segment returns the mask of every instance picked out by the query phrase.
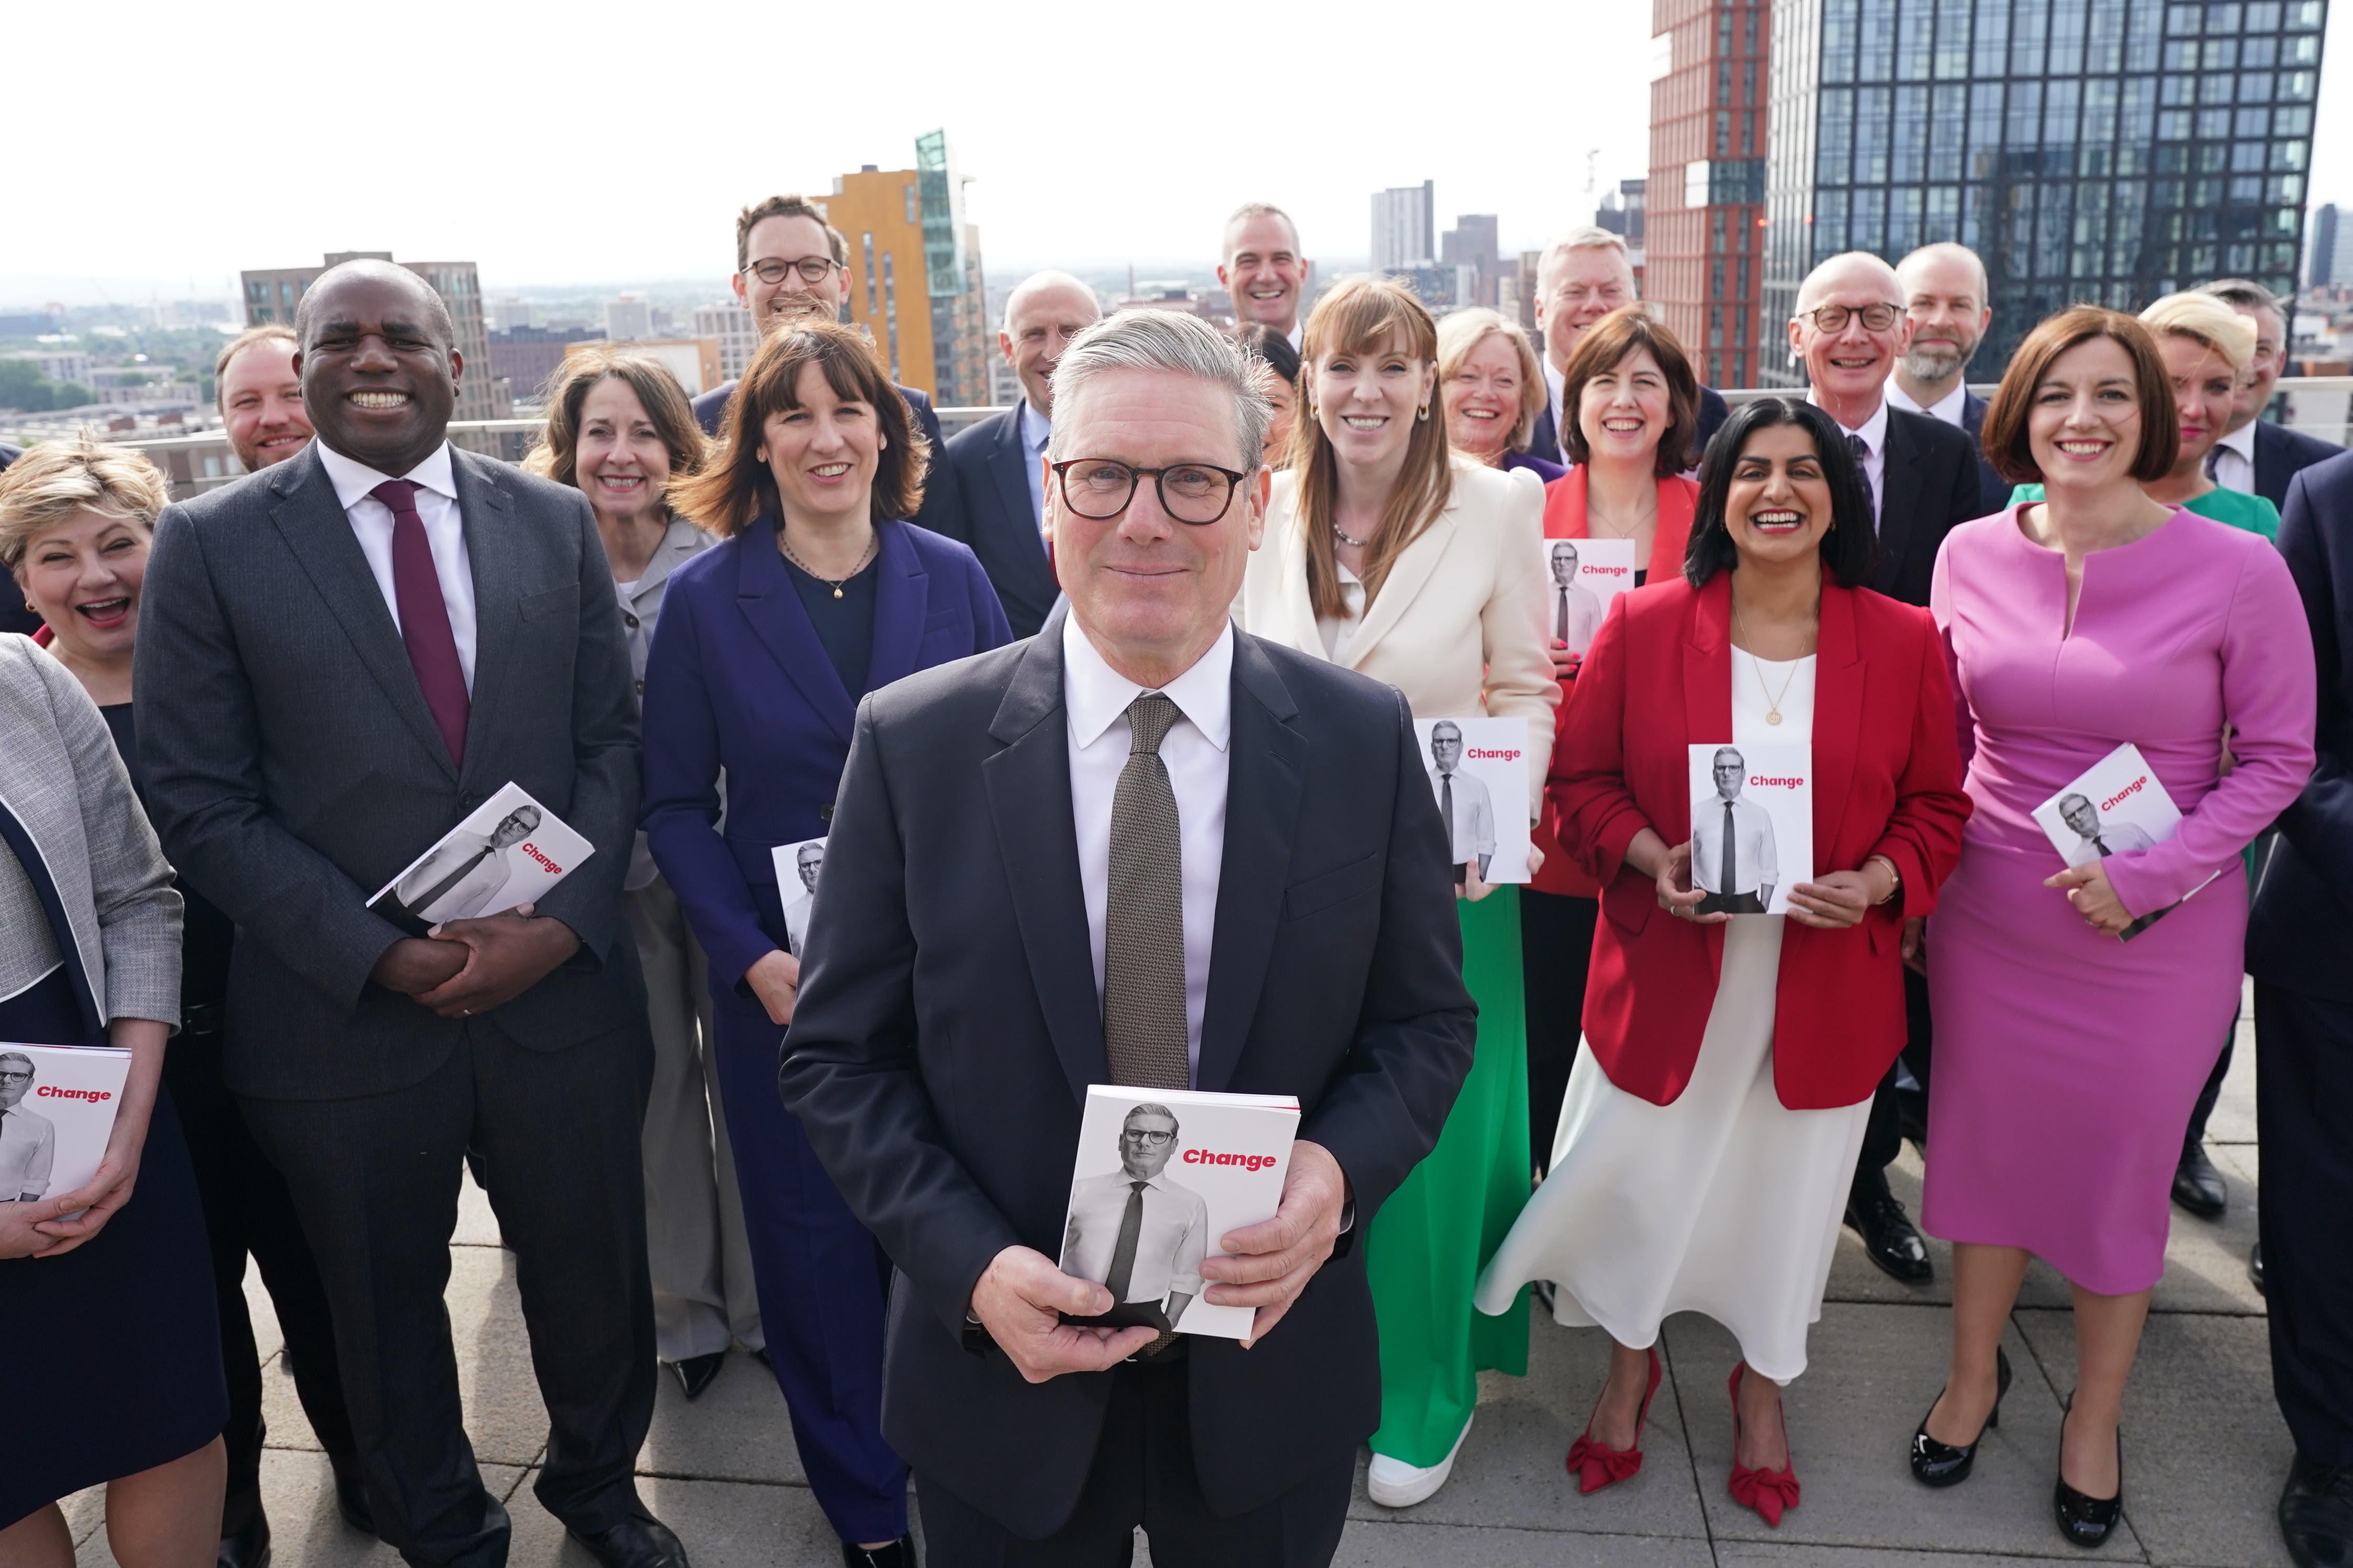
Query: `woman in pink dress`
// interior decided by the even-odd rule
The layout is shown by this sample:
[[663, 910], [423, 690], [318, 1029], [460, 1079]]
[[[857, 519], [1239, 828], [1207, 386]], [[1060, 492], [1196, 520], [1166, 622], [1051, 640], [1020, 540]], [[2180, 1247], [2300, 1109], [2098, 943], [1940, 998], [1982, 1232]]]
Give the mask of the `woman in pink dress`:
[[[1937, 1047], [1923, 1227], [1955, 1243], [1954, 1339], [1948, 1382], [1913, 1440], [1912, 1469], [1930, 1486], [1962, 1480], [2009, 1378], [1998, 1344], [2031, 1253], [2073, 1283], [2079, 1380], [2063, 1428], [2054, 1504], [2062, 1534], [2079, 1546], [2104, 1542], [2120, 1510], [2122, 1395], [2166, 1249], [2169, 1187], [2187, 1120], [2239, 1002], [2247, 894], [2239, 853], [2297, 794], [2313, 768], [2314, 660], [2303, 606], [2281, 558], [2262, 538], [2148, 500], [2140, 487], [2171, 469], [2178, 437], [2166, 369], [2146, 328], [2116, 312], [2078, 306], [2043, 321], [2013, 357], [1983, 428], [1987, 457], [2013, 483], [2042, 482], [2048, 497], [1954, 529], [1937, 561], [1931, 605], [1952, 659], [1973, 816], [1925, 943]], [[2169, 839], [2069, 868], [2031, 814], [2125, 742], [2137, 745], [2182, 817]], [[2121, 941], [2133, 921], [2168, 909], [2164, 919]]]

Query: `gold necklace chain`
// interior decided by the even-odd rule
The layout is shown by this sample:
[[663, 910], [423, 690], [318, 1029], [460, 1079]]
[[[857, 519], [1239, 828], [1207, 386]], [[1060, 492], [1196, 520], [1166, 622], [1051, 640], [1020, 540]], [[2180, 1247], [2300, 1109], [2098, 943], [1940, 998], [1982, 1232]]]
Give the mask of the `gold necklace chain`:
[[786, 559], [804, 573], [832, 588], [832, 596], [838, 600], [844, 598], [844, 586], [848, 581], [857, 576], [873, 559], [879, 548], [879, 531], [871, 530], [868, 546], [853, 569], [842, 578], [838, 580], [826, 577], [810, 567], [793, 549], [780, 526], [777, 535], [779, 546]]
[[[1752, 668], [1762, 695], [1766, 697], [1768, 709], [1767, 719], [1768, 724], [1778, 726], [1783, 721], [1780, 708], [1781, 700], [1786, 698], [1802, 667], [1803, 655], [1794, 663], [1777, 697], [1767, 685], [1762, 669], [1763, 658], [1754, 651], [1743, 649], [1751, 658]], [[1733, 608], [1736, 635], [1745, 641], [1745, 626], [1736, 603]]]

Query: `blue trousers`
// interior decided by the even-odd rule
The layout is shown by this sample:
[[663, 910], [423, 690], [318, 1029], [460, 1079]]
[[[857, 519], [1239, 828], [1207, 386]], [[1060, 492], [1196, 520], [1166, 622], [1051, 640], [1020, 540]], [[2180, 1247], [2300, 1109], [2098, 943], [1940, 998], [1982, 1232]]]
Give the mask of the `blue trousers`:
[[828, 1521], [845, 1542], [895, 1541], [908, 1531], [906, 1467], [881, 1435], [881, 1402], [889, 1261], [873, 1237], [852, 1214], [778, 1094], [777, 1071], [784, 1029], [770, 1021], [761, 1005], [713, 981], [716, 1057], [767, 1353], [786, 1404], [802, 1464]]

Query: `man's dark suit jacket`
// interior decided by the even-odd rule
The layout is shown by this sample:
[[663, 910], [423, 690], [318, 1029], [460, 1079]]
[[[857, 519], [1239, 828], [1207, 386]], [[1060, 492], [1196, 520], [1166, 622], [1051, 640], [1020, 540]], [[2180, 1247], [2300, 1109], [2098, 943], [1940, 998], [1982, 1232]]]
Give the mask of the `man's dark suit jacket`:
[[1972, 393], [1965, 393], [1963, 427], [1977, 449], [1977, 460], [1979, 477], [1979, 509], [1976, 515], [1984, 516], [2003, 510], [2007, 505], [2013, 487], [2002, 479], [1984, 455], [1982, 444], [1982, 426], [1990, 403]]
[[400, 930], [364, 906], [370, 896], [503, 784], [515, 782], [590, 841], [595, 853], [536, 906], [579, 934], [580, 953], [488, 1017], [522, 1047], [554, 1050], [607, 1031], [643, 1003], [619, 892], [630, 855], [640, 783], [631, 667], [610, 575], [591, 512], [582, 494], [461, 449], [450, 454], [476, 596], [477, 657], [462, 770], [452, 760], [425, 701], [394, 619], [314, 447], [293, 458], [164, 511], [143, 587], [136, 697], [150, 808], [170, 859], [240, 928], [230, 975], [227, 1078], [239, 1094], [274, 1099], [335, 1100], [399, 1089], [425, 1079], [448, 1055], [461, 1026], [367, 979]]
[[974, 551], [997, 594], [1016, 639], [1030, 637], [1043, 623], [1060, 594], [1032, 507], [1020, 424], [1024, 405], [1018, 405], [964, 429], [949, 440], [946, 452], [961, 503], [962, 532], [956, 536]]
[[[939, 420], [927, 393], [901, 385], [897, 389], [928, 443], [931, 455], [922, 505], [912, 521], [949, 537], [964, 540], [960, 505], [944, 460], [945, 444]], [[695, 420], [708, 437], [718, 437], [721, 421], [739, 383], [733, 380], [691, 400], [691, 405]]]
[[1882, 594], [1913, 605], [1927, 605], [1935, 560], [1946, 535], [1956, 525], [1986, 514], [1975, 440], [1965, 431], [1929, 416], [1890, 407], [1885, 439], [1877, 558], [1869, 585]]
[[[1547, 379], [1546, 405], [1535, 423], [1528, 449], [1529, 454], [1555, 464], [1567, 464], [1558, 439], [1560, 418], [1551, 401]], [[1702, 385], [1699, 389], [1698, 426], [1692, 460], [1695, 467], [1703, 450], [1729, 416], [1728, 405], [1717, 391]]]
[[2353, 1004], [2353, 968], [2344, 961], [2353, 947], [2353, 454], [2343, 453], [2304, 469], [2289, 483], [2278, 543], [2305, 602], [2319, 668], [2315, 775], [2279, 820], [2281, 834], [2256, 889], [2247, 938], [2247, 968], [2257, 981], [2340, 1004]]
[[2302, 470], [2337, 457], [2345, 448], [2298, 430], [2261, 418], [2255, 426], [2253, 467], [2256, 493], [2270, 500], [2284, 514], [2291, 482]]
[[[1114, 1373], [1069, 1374], [1030, 1386], [1002, 1353], [968, 1352], [960, 1342], [972, 1289], [997, 1252], [1018, 1243], [1058, 1257], [1086, 1086], [1109, 1079], [1072, 820], [1059, 610], [1035, 638], [905, 679], [863, 702], [831, 826], [826, 874], [780, 1077], [784, 1095], [846, 1199], [895, 1261], [884, 1387], [884, 1434], [913, 1468], [1025, 1538], [1047, 1535], [1069, 1518], [1092, 1461]], [[1461, 983], [1461, 945], [1443, 835], [1404, 701], [1392, 689], [1237, 632], [1227, 826], [1197, 1088], [1298, 1096], [1301, 1132], [1334, 1153], [1352, 1184], [1356, 1234], [1434, 1143], [1471, 1063], [1476, 1006]], [[1379, 1422], [1378, 1347], [1361, 1247], [1328, 1260], [1277, 1328], [1253, 1350], [1197, 1335], [1187, 1344], [1194, 1458], [1207, 1501], [1225, 1515], [1261, 1506], [1355, 1447]]]

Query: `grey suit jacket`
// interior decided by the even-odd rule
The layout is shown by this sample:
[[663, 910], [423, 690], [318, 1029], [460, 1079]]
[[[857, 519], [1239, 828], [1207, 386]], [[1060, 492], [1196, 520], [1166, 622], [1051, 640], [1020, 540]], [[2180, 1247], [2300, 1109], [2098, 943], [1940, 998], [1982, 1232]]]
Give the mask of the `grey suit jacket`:
[[[101, 716], [73, 676], [25, 637], [0, 635], [0, 802], [39, 860], [72, 932], [74, 952], [63, 954], [92, 1032], [118, 1016], [179, 1024], [182, 900]], [[0, 898], [0, 951], [15, 952], [49, 936], [49, 920], [28, 869], [27, 883], [14, 885], [34, 897]]]
[[477, 606], [477, 656], [462, 770], [452, 761], [427, 709], [394, 620], [314, 449], [163, 513], [145, 579], [136, 676], [140, 742], [151, 808], [171, 858], [240, 929], [230, 976], [227, 1078], [238, 1093], [270, 1098], [337, 1100], [403, 1088], [428, 1076], [454, 1046], [459, 1026], [367, 979], [399, 931], [364, 901], [500, 786], [515, 781], [588, 839], [596, 853], [537, 906], [580, 935], [576, 956], [487, 1019], [523, 1047], [553, 1051], [642, 1015], [634, 954], [619, 900], [638, 801], [639, 752], [630, 661], [609, 573], [587, 501], [578, 492], [462, 450], [451, 454]]

